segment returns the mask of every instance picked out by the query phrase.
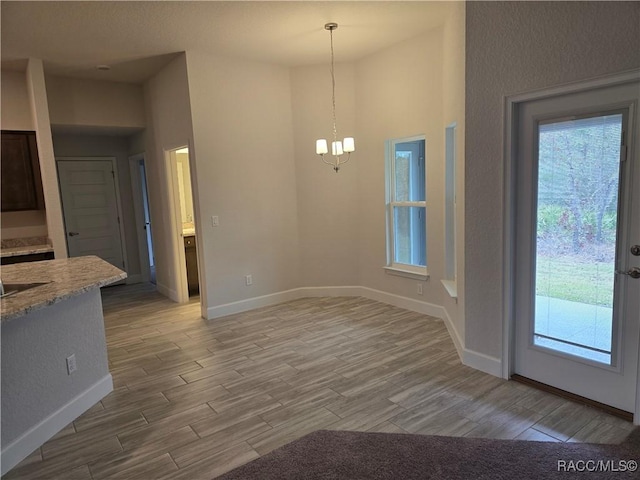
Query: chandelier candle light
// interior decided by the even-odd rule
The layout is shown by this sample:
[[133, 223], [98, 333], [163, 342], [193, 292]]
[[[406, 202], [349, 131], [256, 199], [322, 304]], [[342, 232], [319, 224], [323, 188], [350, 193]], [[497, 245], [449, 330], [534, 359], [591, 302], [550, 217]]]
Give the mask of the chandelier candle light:
[[[353, 137], [345, 137], [343, 141], [337, 141], [336, 114], [335, 85], [334, 56], [333, 41], [333, 31], [338, 28], [338, 23], [328, 23], [323, 27], [330, 32], [331, 46], [331, 68], [332, 90], [332, 109], [333, 131], [333, 140], [331, 144], [331, 153], [334, 158], [332, 162], [325, 159], [325, 155], [328, 151], [327, 139], [318, 139], [316, 142], [316, 153], [321, 156], [323, 162], [331, 166], [336, 173], [339, 171], [340, 165], [346, 163], [350, 158], [351, 153], [355, 151], [355, 142]], [[346, 153], [348, 155], [345, 161], [341, 157]]]

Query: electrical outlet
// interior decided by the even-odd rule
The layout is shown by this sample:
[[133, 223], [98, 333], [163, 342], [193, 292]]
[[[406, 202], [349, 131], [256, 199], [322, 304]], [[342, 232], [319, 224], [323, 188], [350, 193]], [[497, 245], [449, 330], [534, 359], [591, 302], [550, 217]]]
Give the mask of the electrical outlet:
[[423, 287], [422, 283], [417, 283], [417, 294], [419, 295], [423, 295]]
[[75, 354], [73, 354], [66, 358], [66, 360], [68, 375], [70, 375], [76, 371], [77, 369], [76, 359]]
[[219, 217], [217, 216], [212, 216], [211, 218], [212, 222], [212, 226], [215, 227], [219, 226]]
[[250, 274], [245, 276], [245, 282], [246, 286], [251, 286], [252, 284], [252, 275]]

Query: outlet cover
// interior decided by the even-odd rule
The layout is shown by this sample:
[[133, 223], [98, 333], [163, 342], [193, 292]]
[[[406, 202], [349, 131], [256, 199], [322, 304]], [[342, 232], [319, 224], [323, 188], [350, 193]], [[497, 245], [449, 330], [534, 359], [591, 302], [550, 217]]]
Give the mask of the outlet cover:
[[73, 354], [66, 358], [66, 360], [68, 375], [70, 375], [76, 371], [77, 369], [76, 359], [75, 354]]
[[245, 278], [245, 282], [246, 286], [251, 286], [252, 284], [252, 275], [246, 275]]

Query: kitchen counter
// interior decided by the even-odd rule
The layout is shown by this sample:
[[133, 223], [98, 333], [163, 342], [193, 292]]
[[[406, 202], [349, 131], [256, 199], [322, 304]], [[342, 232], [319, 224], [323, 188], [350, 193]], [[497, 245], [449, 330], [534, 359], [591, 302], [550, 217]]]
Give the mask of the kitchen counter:
[[96, 256], [83, 257], [6, 265], [2, 267], [1, 277], [4, 284], [21, 283], [50, 282], [9, 296], [0, 300], [0, 316], [3, 324], [31, 312], [62, 301], [94, 289], [117, 282], [126, 278], [126, 273]]
[[52, 246], [47, 244], [43, 244], [39, 245], [31, 245], [19, 246], [7, 248], [0, 248], [0, 257], [4, 258], [16, 256], [29, 255], [52, 252], [54, 251]]
[[13, 264], [2, 266], [2, 279], [6, 289], [7, 284], [22, 284], [47, 283], [3, 297], [0, 302], [2, 320], [0, 324], [2, 343], [0, 369], [1, 388], [0, 475], [3, 475], [113, 390], [113, 381], [109, 372], [103, 311], [99, 288], [126, 278], [126, 273], [94, 255], [74, 258]]

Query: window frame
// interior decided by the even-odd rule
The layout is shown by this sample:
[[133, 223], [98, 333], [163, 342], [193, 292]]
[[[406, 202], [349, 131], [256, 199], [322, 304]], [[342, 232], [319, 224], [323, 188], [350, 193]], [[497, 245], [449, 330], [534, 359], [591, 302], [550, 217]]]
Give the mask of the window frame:
[[[427, 169], [426, 165], [427, 149], [426, 135], [417, 135], [415, 136], [391, 139], [386, 141], [385, 170], [386, 189], [385, 194], [386, 212], [387, 262], [384, 269], [390, 274], [421, 280], [425, 280], [429, 277], [427, 259], [428, 255], [427, 226], [426, 220], [428, 211], [427, 198]], [[425, 266], [395, 262], [395, 222], [394, 207], [419, 207], [424, 208], [425, 218], [424, 246], [425, 250]], [[424, 181], [425, 201], [395, 201], [396, 176], [396, 146], [403, 143], [418, 142], [424, 142]]]
[[457, 298], [457, 256], [456, 252], [457, 246], [457, 165], [457, 122], [453, 122], [445, 128], [445, 201], [444, 224], [445, 268], [444, 277], [441, 281], [447, 292], [453, 298]]

